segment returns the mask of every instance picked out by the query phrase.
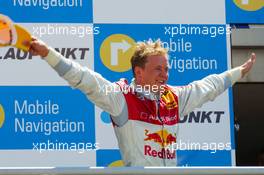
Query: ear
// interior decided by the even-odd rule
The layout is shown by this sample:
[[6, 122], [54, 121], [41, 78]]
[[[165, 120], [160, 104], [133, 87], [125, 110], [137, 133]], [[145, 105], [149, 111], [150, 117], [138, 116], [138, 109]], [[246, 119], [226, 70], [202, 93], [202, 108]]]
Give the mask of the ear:
[[135, 74], [135, 78], [139, 80], [143, 78], [142, 77], [143, 69], [141, 67], [137, 66], [136, 66], [134, 70]]

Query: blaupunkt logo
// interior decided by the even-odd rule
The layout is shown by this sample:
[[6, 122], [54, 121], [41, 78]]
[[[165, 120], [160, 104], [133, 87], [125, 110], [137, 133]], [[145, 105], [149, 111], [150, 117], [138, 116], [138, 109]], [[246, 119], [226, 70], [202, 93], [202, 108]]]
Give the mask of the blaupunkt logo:
[[256, 11], [262, 9], [264, 5], [264, 0], [233, 0], [233, 1], [240, 9], [248, 11]]
[[0, 129], [4, 123], [5, 117], [4, 109], [3, 108], [1, 104], [0, 105]]

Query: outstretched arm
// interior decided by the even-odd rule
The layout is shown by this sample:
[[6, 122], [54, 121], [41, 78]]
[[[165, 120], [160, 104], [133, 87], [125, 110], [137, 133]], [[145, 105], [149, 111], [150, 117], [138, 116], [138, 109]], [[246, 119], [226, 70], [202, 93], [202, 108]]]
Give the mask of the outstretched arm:
[[125, 104], [125, 100], [123, 95], [119, 89], [118, 85], [110, 82], [97, 73], [92, 70], [82, 66], [75, 62], [67, 59], [53, 49], [49, 47], [43, 42], [35, 38], [33, 38], [31, 42], [26, 44], [30, 45], [30, 53], [35, 56], [41, 56], [53, 69], [73, 87], [81, 90], [91, 101], [104, 110], [109, 113], [113, 116], [116, 116], [120, 114]]
[[179, 88], [175, 88], [176, 92], [179, 96], [179, 100], [180, 112], [183, 116], [194, 110], [195, 108], [200, 107], [205, 103], [213, 100], [219, 95], [224, 92], [227, 88], [231, 87], [234, 83], [243, 77], [248, 73], [249, 73], [253, 66], [256, 60], [256, 54], [252, 53], [250, 58], [243, 64], [240, 66], [230, 70], [224, 72], [220, 74], [216, 74], [210, 75], [199, 81], [196, 81], [186, 86]]

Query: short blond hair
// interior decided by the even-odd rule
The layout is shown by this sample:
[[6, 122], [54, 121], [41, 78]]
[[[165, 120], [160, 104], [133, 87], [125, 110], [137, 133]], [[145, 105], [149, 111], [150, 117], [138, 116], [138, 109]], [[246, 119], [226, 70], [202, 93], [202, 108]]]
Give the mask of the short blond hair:
[[131, 61], [132, 68], [133, 74], [135, 77], [135, 73], [134, 70], [136, 66], [143, 68], [144, 68], [147, 61], [147, 57], [152, 56], [166, 56], [168, 53], [168, 49], [164, 48], [160, 40], [156, 40], [154, 43], [152, 40], [150, 40], [146, 42], [138, 42], [135, 48], [135, 51], [130, 61]]

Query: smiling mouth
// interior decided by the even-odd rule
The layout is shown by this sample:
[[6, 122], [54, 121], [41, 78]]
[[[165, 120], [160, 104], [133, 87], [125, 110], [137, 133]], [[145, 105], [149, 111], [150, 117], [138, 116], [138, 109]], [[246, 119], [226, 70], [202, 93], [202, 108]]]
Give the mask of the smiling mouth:
[[161, 81], [157, 81], [157, 83], [161, 84], [165, 84], [167, 82], [163, 80], [159, 80]]

